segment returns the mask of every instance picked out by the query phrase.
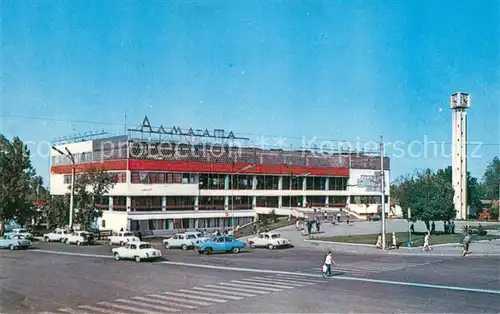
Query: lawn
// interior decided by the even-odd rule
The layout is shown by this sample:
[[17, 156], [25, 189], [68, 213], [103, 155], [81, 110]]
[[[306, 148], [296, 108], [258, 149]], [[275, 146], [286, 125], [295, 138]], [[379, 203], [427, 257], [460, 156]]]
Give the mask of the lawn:
[[[377, 234], [365, 234], [361, 235], [344, 236], [324, 237], [320, 237], [314, 238], [317, 240], [348, 243], [365, 244], [370, 244], [375, 245], [377, 237]], [[458, 233], [456, 234], [447, 234], [431, 235], [430, 240], [431, 245], [454, 243], [460, 243], [464, 235]], [[414, 246], [422, 246], [425, 234], [423, 233], [415, 233], [411, 236]], [[400, 232], [395, 234], [398, 240], [398, 245], [403, 246], [409, 240], [407, 232]], [[475, 235], [471, 236], [472, 241], [487, 240], [499, 239], [500, 237], [495, 235], [487, 235], [483, 236]], [[387, 245], [392, 245], [392, 233], [387, 233], [386, 239]]]

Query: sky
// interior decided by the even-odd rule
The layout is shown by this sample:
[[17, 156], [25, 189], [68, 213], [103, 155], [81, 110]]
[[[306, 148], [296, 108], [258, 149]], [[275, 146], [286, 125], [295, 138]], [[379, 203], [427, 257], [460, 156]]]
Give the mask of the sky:
[[250, 138], [250, 144], [273, 146], [279, 144], [296, 149], [345, 143], [359, 149], [375, 146], [381, 135], [386, 143], [386, 153], [391, 159], [392, 178], [424, 168], [438, 169], [451, 164], [451, 111], [449, 107], [449, 95], [458, 91], [470, 93], [472, 106], [468, 111], [469, 169], [474, 176], [482, 177], [486, 164], [500, 151], [500, 2], [493, 1], [356, 1], [31, 1], [5, 0], [1, 2], [2, 27], [0, 132], [9, 138], [16, 136], [29, 143], [36, 171], [48, 180], [50, 142], [58, 137], [103, 129], [111, 135], [125, 133], [125, 119], [129, 128], [139, 125], [146, 114], [155, 126], [208, 129], [221, 128]]

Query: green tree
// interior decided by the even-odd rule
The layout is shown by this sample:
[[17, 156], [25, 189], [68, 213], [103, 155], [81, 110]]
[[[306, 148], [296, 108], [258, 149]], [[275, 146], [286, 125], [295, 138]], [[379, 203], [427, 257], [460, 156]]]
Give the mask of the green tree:
[[444, 170], [433, 173], [429, 170], [422, 172], [416, 172], [415, 174], [400, 178], [396, 182], [393, 186], [392, 194], [397, 198], [400, 205], [406, 212], [409, 207], [412, 211], [412, 220], [419, 220], [424, 221], [429, 230], [430, 221], [445, 220], [450, 220], [455, 217], [453, 202], [453, 189], [451, 183], [444, 174]]
[[110, 174], [101, 169], [95, 168], [91, 168], [86, 173], [79, 175], [75, 178], [74, 205], [75, 209], [74, 216], [74, 222], [80, 225], [82, 230], [89, 230], [97, 218], [102, 216], [102, 210], [96, 207], [96, 204], [100, 203], [102, 197], [110, 191], [114, 187], [114, 183]]
[[484, 193], [484, 198], [490, 200], [500, 200], [500, 160], [497, 156], [493, 158], [492, 162], [488, 163], [483, 177]]
[[31, 181], [35, 173], [30, 161], [30, 152], [26, 145], [16, 136], [10, 142], [5, 136], [0, 133], [0, 220], [3, 222], [13, 220], [22, 225], [28, 222], [36, 213], [34, 204], [28, 199], [31, 192]]
[[64, 227], [68, 225], [69, 219], [69, 195], [62, 196], [58, 195], [52, 197], [47, 203], [44, 207], [43, 211], [43, 215], [50, 228], [60, 228]]
[[[468, 171], [467, 176], [467, 197], [468, 205], [473, 206], [480, 208], [481, 206], [481, 200], [484, 196], [482, 185], [478, 180], [478, 179], [474, 177]], [[452, 168], [453, 167], [449, 166], [443, 169], [439, 169], [436, 174], [443, 177], [451, 183], [452, 183]]]

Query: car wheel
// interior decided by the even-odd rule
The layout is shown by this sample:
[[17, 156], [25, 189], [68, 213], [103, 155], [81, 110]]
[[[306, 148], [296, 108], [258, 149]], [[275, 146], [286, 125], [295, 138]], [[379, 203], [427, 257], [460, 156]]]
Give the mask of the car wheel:
[[123, 246], [124, 244], [123, 240], [122, 242], [119, 243], [120, 246]]
[[65, 238], [61, 238], [60, 241], [61, 243], [65, 243], [66, 241], [66, 239]]
[[273, 244], [269, 244], [268, 247], [271, 251], [272, 250], [275, 248]]
[[204, 252], [202, 250], [198, 250], [198, 252], [200, 255]]
[[141, 262], [141, 258], [139, 256], [135, 256], [135, 261], [137, 262]]
[[236, 247], [232, 249], [232, 251], [234, 254], [238, 254], [240, 251], [240, 249]]
[[254, 242], [250, 242], [249, 244], [251, 248], [255, 248], [255, 243]]
[[111, 240], [109, 240], [108, 243], [108, 245], [112, 246], [113, 244]]
[[11, 251], [15, 250], [15, 246], [11, 244], [9, 247], [9, 248]]
[[212, 248], [207, 248], [205, 252], [206, 252], [207, 255], [211, 255], [213, 252]]
[[183, 244], [185, 245], [182, 245], [181, 249], [182, 247], [182, 250], [186, 251], [188, 249], [187, 245]]
[[76, 244], [77, 246], [81, 246], [82, 245], [80, 241], [77, 241]]
[[115, 260], [119, 261], [121, 258], [119, 254], [117, 253], [115, 253], [114, 256]]
[[50, 241], [49, 237], [46, 237], [44, 238], [45, 242], [50, 242]]
[[171, 247], [169, 243], [165, 243], [164, 245], [166, 249], [171, 249]]

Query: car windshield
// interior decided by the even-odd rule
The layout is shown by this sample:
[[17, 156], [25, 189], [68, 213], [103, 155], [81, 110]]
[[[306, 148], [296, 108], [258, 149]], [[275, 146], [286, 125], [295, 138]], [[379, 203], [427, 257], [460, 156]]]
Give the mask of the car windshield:
[[196, 236], [191, 234], [192, 235], [187, 235], [186, 239], [187, 238], [188, 239], [192, 239], [196, 238]]
[[123, 233], [124, 238], [125, 237], [129, 237], [134, 236], [133, 233], [129, 232], [125, 232], [127, 233]]
[[19, 229], [18, 228], [17, 233], [26, 233], [29, 231], [26, 229]]
[[153, 247], [149, 244], [142, 244], [138, 247], [141, 249], [149, 249]]
[[281, 238], [280, 234], [272, 234], [271, 237], [272, 239]]
[[12, 239], [24, 239], [25, 237], [21, 235], [15, 235], [10, 238]]

